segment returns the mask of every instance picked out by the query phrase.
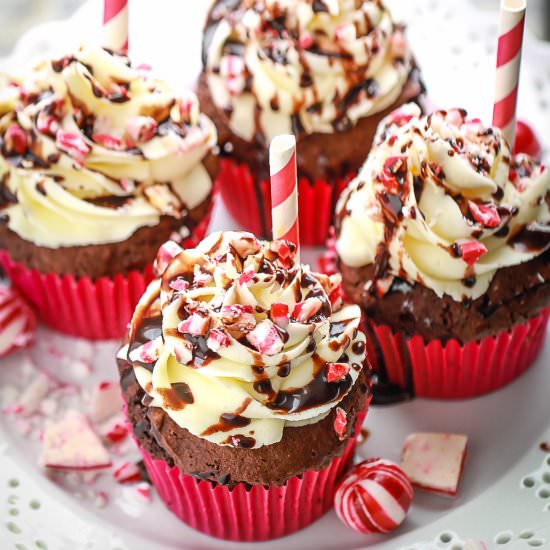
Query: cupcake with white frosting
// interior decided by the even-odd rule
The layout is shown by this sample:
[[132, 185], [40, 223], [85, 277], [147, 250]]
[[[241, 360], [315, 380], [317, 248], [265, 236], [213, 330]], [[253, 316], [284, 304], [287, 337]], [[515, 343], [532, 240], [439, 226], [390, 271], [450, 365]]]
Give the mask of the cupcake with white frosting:
[[359, 169], [369, 149], [378, 123], [392, 110], [409, 101], [419, 101], [423, 87], [402, 26], [395, 23], [385, 5], [377, 0], [340, 0], [312, 1], [264, 0], [256, 2], [218, 0], [211, 8], [205, 28], [203, 43], [203, 69], [198, 92], [203, 108], [217, 125], [221, 157], [220, 189], [228, 208], [234, 217], [247, 228], [265, 237], [270, 234], [270, 213], [267, 146], [276, 134], [295, 133], [298, 145], [298, 174], [300, 182], [300, 221], [302, 244], [322, 244], [326, 238], [335, 202], [344, 185]]
[[[12, 80], [0, 90], [0, 213], [2, 221], [0, 236], [4, 266], [14, 282], [38, 307], [44, 320], [55, 327], [78, 335], [96, 338], [121, 336], [137, 299], [152, 276], [152, 262], [159, 246], [169, 238], [198, 241], [203, 237], [208, 223], [216, 162], [210, 151], [216, 142], [216, 130], [211, 121], [200, 113], [198, 102], [193, 94], [178, 95], [164, 82], [152, 77], [147, 67], [132, 68], [127, 58], [99, 48], [84, 48], [73, 55], [39, 65], [26, 77]], [[80, 316], [82, 293], [86, 294], [86, 309], [92, 305], [93, 311]], [[119, 302], [113, 305], [114, 283]]]
[[517, 378], [533, 361], [542, 345], [550, 302], [550, 177], [547, 168], [524, 154], [512, 155], [499, 129], [484, 126], [479, 119], [468, 119], [465, 110], [438, 111], [424, 118], [415, 105], [408, 105], [386, 118], [380, 126], [372, 151], [361, 171], [342, 196], [337, 209], [337, 251], [347, 297], [364, 308], [373, 362], [384, 385], [426, 397], [466, 397], [491, 391]]
[[[194, 249], [183, 250], [172, 242], [162, 246], [157, 259], [158, 278], [150, 284], [137, 307], [130, 326], [129, 341], [118, 354], [122, 389], [128, 414], [152, 481], [169, 508], [186, 523], [213, 536], [235, 540], [263, 540], [286, 535], [312, 522], [331, 507], [337, 478], [347, 468], [353, 453], [355, 431], [364, 417], [370, 394], [365, 370], [365, 336], [359, 331], [360, 307], [342, 303], [339, 275], [327, 277], [295, 262], [294, 245], [283, 241], [260, 241], [248, 232], [213, 233]], [[294, 504], [305, 497], [308, 505], [297, 511]]]

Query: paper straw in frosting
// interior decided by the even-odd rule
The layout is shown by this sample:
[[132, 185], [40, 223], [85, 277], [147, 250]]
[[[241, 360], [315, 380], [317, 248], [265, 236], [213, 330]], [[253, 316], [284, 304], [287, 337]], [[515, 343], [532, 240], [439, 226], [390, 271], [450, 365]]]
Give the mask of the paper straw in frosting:
[[296, 155], [296, 141], [294, 135], [278, 135], [272, 140], [269, 153], [270, 159], [271, 191], [273, 240], [282, 239], [295, 243], [297, 247], [296, 259], [299, 263], [299, 230], [297, 176]]
[[497, 61], [495, 99], [493, 114], [493, 125], [501, 129], [511, 149], [514, 148], [517, 101], [526, 8], [527, 0], [501, 0], [498, 44], [497, 51]]
[[128, 54], [128, 0], [104, 0], [103, 29], [103, 46], [117, 52]]

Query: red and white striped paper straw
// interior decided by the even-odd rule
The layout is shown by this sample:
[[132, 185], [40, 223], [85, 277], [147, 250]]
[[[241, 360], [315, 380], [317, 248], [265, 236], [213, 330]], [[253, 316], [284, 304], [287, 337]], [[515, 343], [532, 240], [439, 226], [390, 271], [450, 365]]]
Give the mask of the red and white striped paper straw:
[[296, 259], [299, 263], [299, 230], [297, 176], [296, 155], [296, 141], [294, 135], [280, 135], [273, 139], [270, 146], [270, 166], [273, 240], [282, 239], [295, 243], [297, 247]]
[[500, 11], [499, 35], [498, 42], [495, 99], [493, 115], [493, 125], [501, 129], [511, 149], [514, 149], [516, 113], [521, 59], [525, 19], [525, 13], [527, 4], [526, 0], [501, 0]]
[[117, 52], [128, 54], [128, 0], [104, 0], [103, 33], [103, 46]]

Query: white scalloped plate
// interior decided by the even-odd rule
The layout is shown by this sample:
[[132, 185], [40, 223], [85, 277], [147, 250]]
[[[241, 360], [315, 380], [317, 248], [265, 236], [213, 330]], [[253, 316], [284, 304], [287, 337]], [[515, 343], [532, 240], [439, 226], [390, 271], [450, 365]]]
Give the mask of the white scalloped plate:
[[[541, 449], [541, 443], [550, 441], [550, 397], [550, 339], [533, 368], [517, 382], [498, 392], [479, 399], [455, 403], [419, 400], [389, 407], [371, 407], [366, 424], [371, 435], [358, 451], [361, 457], [382, 456], [398, 461], [404, 437], [413, 431], [447, 431], [467, 434], [470, 439], [469, 454], [458, 499], [451, 500], [418, 492], [406, 522], [392, 535], [366, 538], [342, 526], [332, 511], [309, 528], [288, 538], [250, 547], [306, 549], [366, 548], [416, 550], [461, 550], [467, 540], [484, 541], [489, 548], [517, 549], [550, 546], [550, 455]], [[109, 550], [146, 550], [240, 548], [244, 545], [221, 542], [196, 533], [173, 518], [156, 497], [150, 506], [128, 509], [116, 495], [121, 490], [104, 474], [93, 489], [104, 487], [114, 496], [106, 508], [98, 509], [86, 495], [90, 488], [76, 491], [49, 480], [37, 465], [39, 445], [35, 438], [24, 438], [5, 416], [0, 418], [0, 549]], [[488, 120], [491, 110], [496, 19], [493, 12], [481, 12], [462, 1], [459, 14], [455, 3], [432, 0], [392, 1], [410, 26], [409, 34], [435, 104], [460, 105]], [[200, 66], [198, 51], [203, 14], [208, 3], [156, 0], [154, 10], [144, 11], [149, 2], [133, 2], [131, 16], [131, 45], [133, 60], [148, 62], [178, 86], [190, 83]], [[94, 40], [100, 20], [100, 1], [89, 2], [69, 21], [51, 23], [35, 28], [20, 41], [12, 58], [0, 61], [0, 68], [13, 70], [52, 52], [62, 52], [82, 40]], [[550, 47], [529, 37], [527, 41], [519, 110], [521, 116], [534, 123], [541, 136], [550, 136], [549, 98], [550, 94]], [[72, 378], [44, 351], [50, 343], [68, 352], [80, 344], [41, 328], [38, 345], [29, 353], [41, 367], [49, 369], [62, 379]], [[114, 354], [116, 343], [94, 344], [95, 359], [91, 375], [78, 383], [90, 389], [98, 380], [115, 378]], [[24, 352], [0, 361], [0, 387], [17, 382]], [[235, 224], [217, 204], [213, 224], [214, 229], [234, 228]], [[176, 66], [182, 67], [177, 79], [169, 71]], [[305, 258], [314, 261], [316, 251], [308, 250]]]

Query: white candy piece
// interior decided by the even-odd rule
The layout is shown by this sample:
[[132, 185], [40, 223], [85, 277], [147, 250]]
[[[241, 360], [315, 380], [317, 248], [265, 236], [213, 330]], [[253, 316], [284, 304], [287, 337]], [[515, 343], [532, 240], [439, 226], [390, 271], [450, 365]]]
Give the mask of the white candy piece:
[[88, 413], [92, 421], [96, 423], [103, 422], [120, 412], [122, 407], [122, 402], [120, 392], [120, 385], [113, 382], [105, 381], [98, 384], [93, 390], [90, 401]]
[[415, 487], [430, 492], [445, 496], [454, 497], [456, 496], [463, 469], [467, 445], [467, 436], [459, 434], [435, 433], [415, 433], [408, 436], [404, 444], [401, 459], [401, 466]]
[[44, 467], [61, 470], [97, 470], [111, 467], [111, 460], [107, 451], [91, 427], [87, 419], [82, 413], [73, 410], [67, 412], [65, 416], [61, 421], [46, 428], [43, 435], [43, 444], [41, 462]]
[[20, 411], [23, 416], [30, 416], [39, 410], [42, 402], [48, 394], [50, 390], [51, 384], [50, 378], [41, 372], [37, 372], [36, 376], [29, 386], [26, 387], [21, 396], [18, 404], [20, 407]]

